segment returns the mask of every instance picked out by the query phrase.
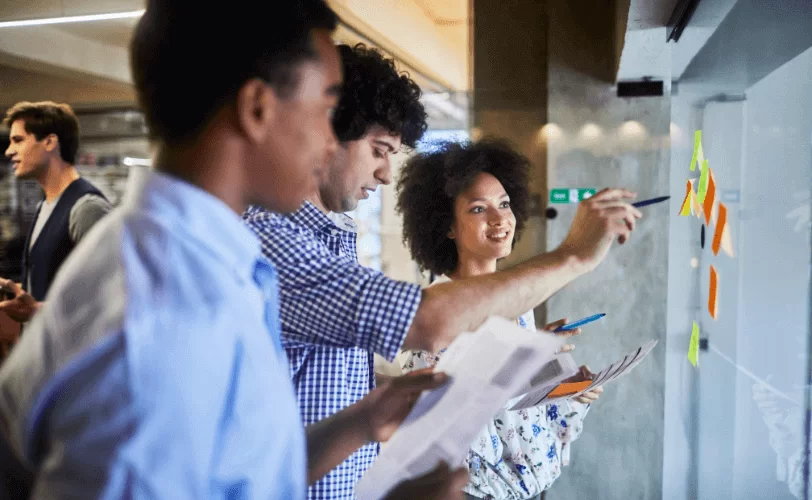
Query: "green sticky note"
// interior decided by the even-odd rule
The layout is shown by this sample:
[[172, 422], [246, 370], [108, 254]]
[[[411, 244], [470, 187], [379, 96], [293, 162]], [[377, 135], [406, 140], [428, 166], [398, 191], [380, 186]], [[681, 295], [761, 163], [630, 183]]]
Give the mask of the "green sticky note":
[[697, 130], [695, 133], [695, 138], [694, 145], [693, 154], [690, 166], [690, 170], [693, 171], [696, 169], [696, 163], [702, 150], [701, 137], [701, 130]]
[[699, 204], [703, 204], [706, 196], [708, 184], [708, 161], [704, 160], [702, 163], [698, 189], [697, 195], [697, 199]]
[[696, 322], [693, 322], [692, 333], [691, 335], [688, 353], [688, 360], [695, 368], [698, 364], [699, 340], [699, 327]]

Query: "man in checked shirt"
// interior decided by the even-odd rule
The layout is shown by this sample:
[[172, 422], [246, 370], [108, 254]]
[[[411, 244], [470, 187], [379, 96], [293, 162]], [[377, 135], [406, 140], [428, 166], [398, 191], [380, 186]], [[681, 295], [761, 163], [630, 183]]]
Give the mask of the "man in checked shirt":
[[[357, 262], [355, 224], [346, 214], [380, 185], [392, 182], [390, 158], [404, 146], [413, 148], [426, 129], [426, 113], [420, 101], [420, 89], [408, 76], [398, 73], [393, 62], [376, 51], [360, 46], [340, 46], [345, 82], [332, 122], [340, 144], [318, 187], [298, 211], [290, 215], [278, 215], [258, 207], [250, 207], [242, 217], [260, 238], [265, 256], [275, 265], [279, 274], [283, 347], [286, 351], [303, 421], [308, 426], [362, 399], [375, 385], [374, 352], [391, 361], [401, 348], [436, 352], [448, 345], [461, 332], [474, 330], [491, 315], [515, 318], [538, 305], [569, 282], [596, 267], [605, 258], [614, 240], [625, 243], [641, 214], [627, 202], [635, 195], [623, 189], [607, 189], [580, 204], [568, 236], [559, 248], [506, 271], [441, 284], [422, 290], [419, 286], [390, 279], [379, 272], [363, 267]], [[354, 499], [354, 487], [375, 458], [380, 447], [373, 443], [360, 449], [308, 490], [309, 500]]]

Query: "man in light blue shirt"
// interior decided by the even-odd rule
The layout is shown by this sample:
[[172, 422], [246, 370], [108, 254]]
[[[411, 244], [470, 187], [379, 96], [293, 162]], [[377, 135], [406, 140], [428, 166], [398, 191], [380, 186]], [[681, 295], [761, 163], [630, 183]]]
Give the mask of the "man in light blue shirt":
[[[238, 217], [250, 202], [281, 212], [294, 211], [314, 185], [317, 172], [336, 145], [329, 119], [341, 82], [340, 64], [330, 36], [337, 19], [322, 0], [261, 1], [235, 0], [228, 9], [201, 3], [151, 0], [135, 31], [130, 52], [134, 82], [152, 134], [159, 140], [154, 171], [121, 207], [91, 231], [66, 262], [50, 290], [47, 301], [0, 372], [0, 498], [169, 498], [173, 499], [246, 498], [303, 499], [307, 482], [315, 481], [365, 443], [389, 438], [422, 390], [438, 387], [445, 377], [430, 373], [390, 383], [333, 417], [303, 430], [280, 342], [276, 270], [262, 257], [258, 240]], [[441, 469], [428, 477], [401, 485], [392, 498], [459, 498], [466, 472]], [[207, 59], [218, 49], [227, 53], [211, 72]]]

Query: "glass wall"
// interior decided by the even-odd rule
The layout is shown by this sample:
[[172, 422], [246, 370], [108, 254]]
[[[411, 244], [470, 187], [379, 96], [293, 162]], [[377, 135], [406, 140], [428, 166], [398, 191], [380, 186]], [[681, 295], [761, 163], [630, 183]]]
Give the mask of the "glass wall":
[[[741, 0], [736, 2], [675, 84], [672, 105], [672, 193], [679, 193], [680, 215], [672, 218], [669, 260], [669, 323], [679, 334], [669, 336], [666, 407], [666, 433], [664, 498], [733, 499], [809, 499], [810, 279], [810, 192], [812, 181], [812, 7], [808, 1]], [[673, 50], [677, 53], [691, 41], [688, 30]]]

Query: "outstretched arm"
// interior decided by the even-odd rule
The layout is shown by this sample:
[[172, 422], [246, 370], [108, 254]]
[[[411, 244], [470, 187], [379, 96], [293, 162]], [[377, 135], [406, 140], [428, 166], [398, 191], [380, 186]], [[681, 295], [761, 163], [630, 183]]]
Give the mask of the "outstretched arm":
[[436, 352], [445, 347], [462, 331], [475, 331], [490, 315], [515, 318], [540, 304], [571, 281], [595, 268], [606, 256], [615, 238], [621, 244], [626, 242], [642, 214], [627, 202], [636, 195], [628, 191], [619, 189], [606, 189], [579, 204], [575, 219], [565, 240], [556, 250], [539, 256], [509, 270], [438, 284], [423, 290], [421, 302], [404, 343], [404, 348]]

